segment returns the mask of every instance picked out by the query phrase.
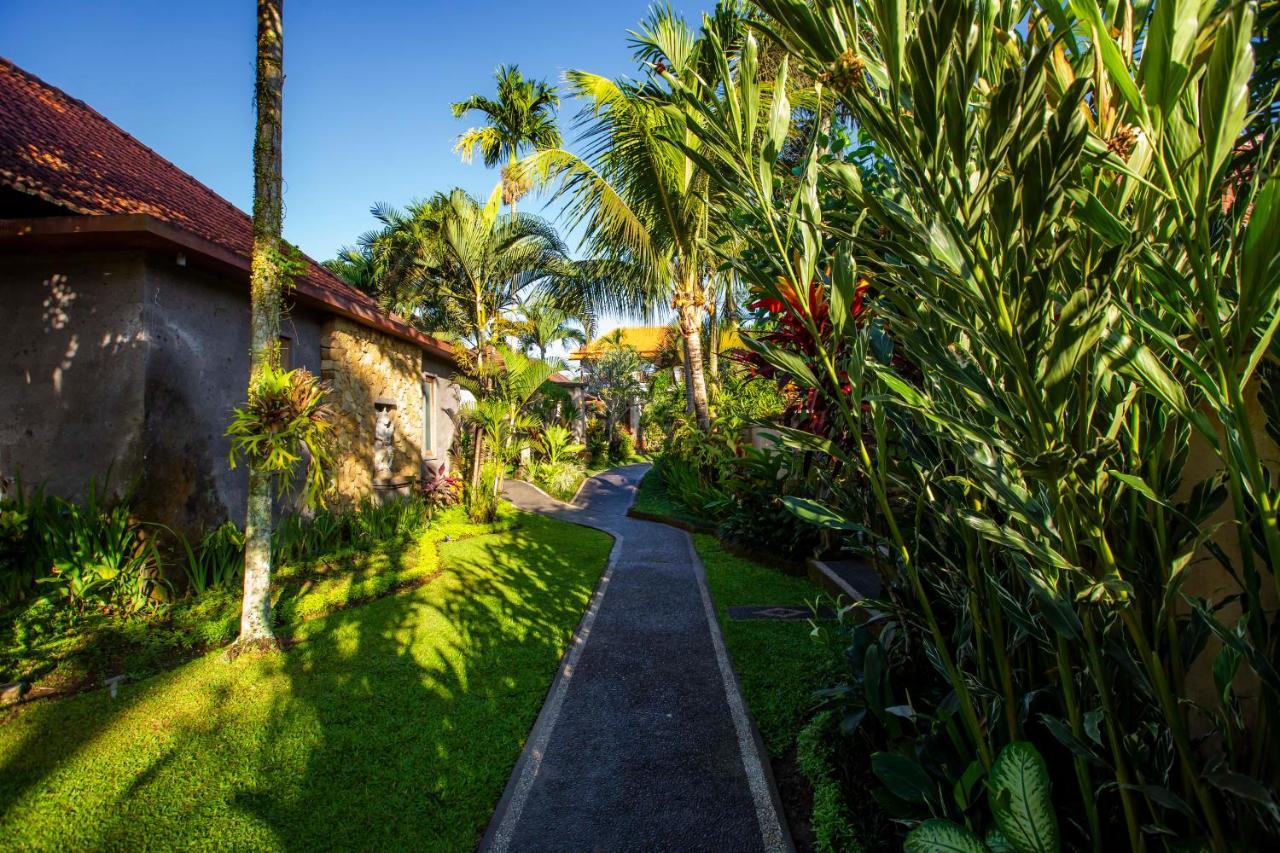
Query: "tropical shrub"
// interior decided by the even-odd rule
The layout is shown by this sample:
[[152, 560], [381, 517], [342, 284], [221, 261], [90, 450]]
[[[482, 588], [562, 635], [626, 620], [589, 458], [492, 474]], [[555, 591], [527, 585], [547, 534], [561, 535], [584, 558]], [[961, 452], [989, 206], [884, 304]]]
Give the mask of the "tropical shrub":
[[554, 462], [533, 463], [531, 473], [533, 482], [545, 491], [560, 500], [569, 501], [574, 497], [586, 474], [586, 470], [579, 461], [566, 459]]
[[479, 481], [475, 486], [468, 484], [464, 490], [464, 502], [469, 520], [473, 523], [491, 523], [497, 519], [499, 503], [499, 491], [506, 466], [498, 460], [490, 460], [481, 465]]
[[[1216, 850], [1258, 846], [1280, 832], [1280, 750], [1269, 735], [1280, 717], [1280, 685], [1271, 662], [1280, 627], [1261, 590], [1280, 587], [1279, 472], [1260, 439], [1280, 432], [1273, 337], [1280, 320], [1280, 177], [1275, 173], [1275, 125], [1249, 116], [1250, 102], [1273, 115], [1274, 88], [1253, 92], [1255, 3], [986, 3], [963, 0], [756, 0], [766, 17], [754, 27], [778, 40], [787, 54], [762, 82], [758, 47], [749, 34], [733, 42], [713, 28], [715, 99], [668, 74], [709, 177], [725, 195], [737, 237], [723, 258], [750, 286], [763, 327], [748, 339], [754, 366], [794, 392], [783, 439], [819, 471], [812, 495], [783, 498], [797, 517], [845, 537], [881, 572], [886, 600], [871, 605], [890, 653], [858, 660], [886, 714], [875, 736], [893, 743], [901, 783], [885, 797], [936, 787], [942, 794], [903, 818], [946, 817], [974, 828], [984, 823], [969, 792], [992, 786], [1008, 745], [1031, 741], [1049, 766], [1064, 844], [1097, 848], [1122, 836], [1133, 850], [1176, 836]], [[807, 75], [809, 102], [835, 97], [851, 121], [838, 133], [811, 132], [794, 172], [773, 171], [791, 131], [792, 64]], [[1242, 698], [1245, 683], [1258, 684], [1257, 699]]]
[[118, 500], [110, 499], [107, 488], [92, 479], [83, 502], [77, 503], [57, 497], [46, 497], [31, 530], [36, 534], [33, 543], [47, 572], [35, 579], [47, 598], [60, 602], [76, 613], [82, 614], [89, 609], [115, 609], [128, 613], [156, 605], [158, 593], [169, 586], [160, 571], [160, 561], [152, 532], [132, 515], [128, 496]]
[[229, 521], [206, 533], [194, 547], [185, 538], [179, 535], [178, 540], [183, 549], [185, 561], [181, 563], [187, 582], [187, 588], [193, 595], [201, 595], [212, 589], [230, 589], [236, 586], [242, 574], [244, 566], [244, 533], [233, 523]]
[[551, 424], [543, 429], [540, 435], [534, 442], [536, 450], [544, 461], [551, 464], [556, 464], [577, 456], [586, 449], [584, 445], [575, 442], [571, 430], [557, 424]]
[[425, 502], [429, 513], [455, 505], [461, 500], [463, 483], [460, 478], [446, 473], [443, 469], [426, 478], [419, 483], [419, 493]]

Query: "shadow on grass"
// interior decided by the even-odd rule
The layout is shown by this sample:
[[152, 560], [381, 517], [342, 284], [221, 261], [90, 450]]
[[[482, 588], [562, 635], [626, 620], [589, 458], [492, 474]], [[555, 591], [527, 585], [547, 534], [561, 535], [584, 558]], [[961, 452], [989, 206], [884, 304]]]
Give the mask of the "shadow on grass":
[[608, 555], [608, 537], [528, 515], [519, 529], [444, 545], [448, 569], [425, 586], [299, 626], [297, 646], [283, 654], [227, 665], [209, 658], [126, 689], [115, 700], [103, 692], [26, 710], [21, 741], [10, 748], [0, 735], [0, 838], [31, 846], [168, 846], [206, 842], [297, 849], [368, 847], [455, 849], [474, 847], [499, 796]]

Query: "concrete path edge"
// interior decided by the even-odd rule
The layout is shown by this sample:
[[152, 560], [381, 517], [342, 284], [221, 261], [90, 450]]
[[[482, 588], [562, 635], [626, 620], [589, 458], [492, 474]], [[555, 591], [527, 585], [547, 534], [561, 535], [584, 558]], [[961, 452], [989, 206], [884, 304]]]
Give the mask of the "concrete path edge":
[[[506, 786], [477, 849], [486, 853], [505, 853], [538, 771], [567, 693], [574, 668], [582, 654], [623, 545], [623, 537], [615, 531], [566, 519], [560, 519], [606, 533], [615, 540], [606, 567], [558, 670]], [[719, 621], [706, 579], [705, 567], [698, 555], [690, 531], [682, 530], [697, 580], [743, 763], [766, 850], [795, 851], [784, 814], [784, 810], [762, 737], [746, 705], [738, 678], [727, 653]], [[566, 509], [581, 510], [578, 498], [589, 481], [614, 469], [608, 469], [582, 481], [571, 504], [555, 498], [531, 483], [520, 481]], [[633, 504], [639, 491], [632, 491]]]

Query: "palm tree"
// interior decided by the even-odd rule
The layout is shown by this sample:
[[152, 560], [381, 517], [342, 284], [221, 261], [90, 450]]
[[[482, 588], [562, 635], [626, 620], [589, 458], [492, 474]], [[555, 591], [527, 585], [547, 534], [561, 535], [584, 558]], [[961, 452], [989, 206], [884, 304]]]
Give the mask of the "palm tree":
[[[445, 333], [462, 341], [469, 349], [463, 369], [477, 381], [482, 394], [492, 390], [496, 375], [490, 364], [492, 346], [511, 331], [508, 317], [520, 301], [521, 293], [545, 279], [573, 275], [573, 265], [554, 227], [538, 216], [499, 215], [492, 205], [483, 205], [459, 188], [402, 211], [384, 206], [375, 207], [374, 213], [384, 227], [361, 238], [362, 244], [382, 272], [376, 294], [387, 308], [406, 317], [426, 332]], [[482, 437], [477, 429], [472, 479], [478, 479]]]
[[[707, 99], [717, 94], [700, 81], [711, 78], [709, 63], [714, 61], [705, 38], [698, 38], [670, 7], [655, 7], [632, 38], [636, 58], [653, 72], [645, 83], [617, 80], [581, 71], [569, 71], [565, 77], [574, 93], [587, 104], [583, 112], [585, 154], [582, 158], [560, 148], [532, 153], [517, 170], [534, 182], [559, 182], [557, 194], [566, 197], [570, 223], [583, 226], [591, 253], [608, 267], [604, 272], [571, 281], [580, 299], [602, 310], [633, 306], [651, 314], [658, 305], [668, 303], [676, 313], [685, 352], [687, 404], [702, 429], [709, 429], [708, 397], [700, 332], [710, 297], [715, 261], [706, 247], [712, 233], [713, 189], [698, 154], [699, 141], [686, 125], [686, 114], [672, 96], [666, 75], [678, 80], [685, 91], [701, 87]], [[713, 26], [725, 24], [716, 17]]]
[[497, 91], [496, 100], [477, 94], [451, 105], [453, 114], [457, 119], [473, 111], [479, 112], [487, 123], [482, 127], [469, 129], [459, 137], [455, 148], [461, 155], [464, 162], [470, 162], [478, 147], [488, 168], [502, 167], [502, 200], [515, 214], [517, 201], [528, 191], [529, 185], [518, 173], [514, 166], [525, 151], [555, 148], [561, 145], [561, 136], [555, 122], [555, 110], [560, 106], [556, 88], [540, 80], [526, 80], [517, 66], [503, 65], [496, 70]]
[[[279, 337], [284, 276], [281, 264], [282, 202], [282, 178], [283, 0], [258, 0], [255, 98], [257, 114], [254, 152], [253, 246], [251, 260], [251, 343], [249, 389], [251, 394], [262, 371], [279, 366]], [[260, 460], [250, 457], [245, 539], [245, 570], [240, 633], [237, 644], [240, 648], [275, 643], [270, 621], [271, 539], [272, 533], [272, 477]]]
[[542, 294], [524, 301], [518, 308], [517, 338], [521, 347], [527, 351], [536, 347], [540, 358], [545, 361], [547, 349], [554, 344], [572, 342], [585, 345], [586, 337], [583, 331], [572, 324], [571, 314], [560, 307], [551, 299]]

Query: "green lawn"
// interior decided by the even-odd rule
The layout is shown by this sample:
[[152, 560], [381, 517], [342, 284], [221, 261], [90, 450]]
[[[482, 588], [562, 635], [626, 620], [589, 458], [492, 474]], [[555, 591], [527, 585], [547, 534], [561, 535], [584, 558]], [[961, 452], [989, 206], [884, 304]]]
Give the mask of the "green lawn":
[[[460, 850], [474, 847], [534, 721], [563, 651], [606, 562], [611, 540], [604, 534], [521, 513], [513, 529], [445, 543], [425, 585], [300, 623], [292, 633], [300, 642], [287, 653], [226, 663], [217, 652], [141, 682], [123, 685], [114, 699], [105, 690], [10, 711], [0, 721], [0, 848], [54, 849], [212, 847], [246, 849], [389, 848]], [[347, 578], [327, 577], [278, 607], [299, 616], [380, 586], [364, 571]]]
[[810, 622], [783, 620], [731, 620], [726, 611], [733, 606], [807, 604], [822, 594], [811, 582], [727, 553], [714, 536], [694, 535], [695, 546], [705, 566], [708, 584], [717, 610], [726, 645], [749, 708], [772, 760], [793, 762], [812, 790], [813, 808], [805, 815], [811, 828], [813, 848], [819, 851], [850, 851], [862, 848], [849, 814], [846, 798], [831, 765], [829, 724], [825, 717], [814, 718], [814, 692], [840, 680], [831, 650], [813, 637]]
[[792, 576], [728, 553], [712, 535], [694, 535], [695, 546], [705, 566], [708, 584], [719, 616], [725, 642], [741, 684], [746, 700], [771, 756], [780, 757], [793, 747], [814, 703], [813, 691], [831, 684], [832, 666], [830, 652], [811, 636], [812, 624], [803, 620], [731, 620], [726, 612], [729, 607], [748, 605], [801, 605], [812, 601], [823, 593], [805, 578]]

